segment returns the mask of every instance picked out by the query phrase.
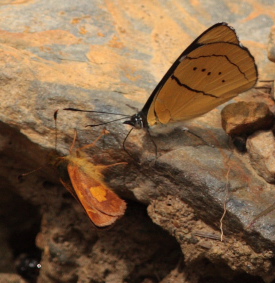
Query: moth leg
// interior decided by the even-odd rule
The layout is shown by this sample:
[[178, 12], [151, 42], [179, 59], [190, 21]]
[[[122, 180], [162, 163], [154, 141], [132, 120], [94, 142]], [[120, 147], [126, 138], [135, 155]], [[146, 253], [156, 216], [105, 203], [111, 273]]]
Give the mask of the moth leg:
[[77, 132], [75, 128], [74, 133], [74, 137], [73, 142], [70, 148], [69, 152], [72, 152], [73, 148], [74, 149], [77, 138]]
[[84, 146], [78, 149], [80, 150], [84, 150], [88, 148], [94, 147], [99, 140], [104, 136], [108, 134], [109, 134], [109, 130], [108, 132], [105, 128], [102, 132], [102, 134], [92, 143]]

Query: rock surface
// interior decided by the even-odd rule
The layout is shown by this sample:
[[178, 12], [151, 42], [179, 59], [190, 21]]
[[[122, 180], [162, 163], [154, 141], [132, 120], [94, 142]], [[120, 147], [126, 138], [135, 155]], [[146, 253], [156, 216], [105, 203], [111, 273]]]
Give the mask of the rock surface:
[[[244, 276], [254, 282], [270, 282], [274, 279], [275, 225], [274, 212], [261, 218], [248, 229], [248, 225], [257, 214], [275, 201], [274, 185], [268, 183], [255, 172], [247, 155], [238, 154], [229, 146], [227, 137], [221, 127], [220, 106], [203, 117], [184, 124], [201, 139], [177, 127], [172, 133], [153, 136], [158, 148], [158, 159], [150, 137], [141, 131], [133, 131], [126, 142], [126, 147], [141, 164], [136, 163], [121, 147], [129, 128], [119, 122], [106, 125], [111, 133], [90, 152], [94, 162], [107, 164], [122, 161], [128, 162], [128, 166], [114, 170], [107, 178], [110, 186], [129, 203], [126, 215], [110, 230], [98, 231], [91, 224], [80, 206], [60, 184], [56, 170], [48, 165], [48, 157], [55, 149], [55, 130], [53, 116], [54, 110], [72, 107], [132, 115], [136, 108], [140, 109], [167, 69], [190, 42], [208, 27], [219, 21], [227, 21], [235, 28], [242, 42], [256, 58], [261, 79], [274, 80], [275, 65], [266, 58], [267, 39], [270, 29], [274, 24], [273, 13], [275, 7], [273, 1], [250, 1], [232, 3], [224, 0], [204, 3], [185, 1], [162, 2], [136, 1], [24, 1], [6, 1], [1, 7], [0, 54], [1, 71], [0, 106], [1, 191], [6, 200], [0, 209], [11, 235], [10, 248], [13, 253], [31, 252], [35, 248], [34, 241], [42, 251], [42, 267], [38, 282], [144, 282], [169, 282], [170, 278], [187, 278], [185, 282], [202, 282], [206, 278], [214, 278], [216, 282], [224, 282], [224, 275], [229, 282], [235, 282]], [[118, 117], [60, 111], [58, 122], [58, 153], [67, 155], [73, 139], [74, 127], [78, 130], [79, 144], [84, 145], [93, 142], [100, 134], [102, 128], [85, 128], [85, 125], [105, 122]], [[275, 104], [267, 92], [253, 89], [235, 100], [265, 102], [271, 109]], [[220, 242], [219, 222], [223, 214], [227, 202], [227, 212], [223, 220], [224, 242]], [[44, 166], [41, 170], [18, 181], [17, 175]]]
[[263, 177], [266, 181], [271, 183], [275, 183], [275, 140], [274, 135], [272, 131], [261, 132], [259, 131], [253, 135], [248, 138], [247, 142], [247, 146], [251, 164], [261, 177]]
[[268, 59], [273, 62], [275, 62], [275, 26], [273, 26], [270, 33], [269, 37], [268, 48]]
[[259, 130], [268, 130], [273, 126], [274, 122], [274, 116], [265, 103], [253, 102], [239, 102], [230, 104], [223, 108], [221, 112], [222, 126], [225, 131], [228, 135], [233, 136], [249, 135]]

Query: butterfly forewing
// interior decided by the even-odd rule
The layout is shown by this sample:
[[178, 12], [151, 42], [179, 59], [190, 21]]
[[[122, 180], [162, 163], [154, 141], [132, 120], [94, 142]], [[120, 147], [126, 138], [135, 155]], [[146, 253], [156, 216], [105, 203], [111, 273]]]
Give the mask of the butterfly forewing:
[[[192, 50], [180, 59], [180, 63], [175, 62], [175, 68], [170, 68], [170, 75], [156, 93], [149, 109], [147, 119], [150, 126], [159, 122], [165, 124], [172, 122], [191, 119], [204, 114], [234, 97], [240, 93], [245, 91], [254, 86], [257, 80], [257, 70], [254, 59], [247, 49], [240, 45], [237, 37], [233, 29], [225, 25], [217, 25], [204, 32], [196, 41], [196, 48]], [[227, 42], [220, 42], [223, 40]], [[197, 45], [199, 43], [204, 45]]]
[[195, 40], [196, 43], [201, 44], [205, 44], [217, 42], [229, 42], [237, 44], [239, 44], [239, 40], [233, 28], [229, 27], [226, 23], [220, 23], [211, 27]]

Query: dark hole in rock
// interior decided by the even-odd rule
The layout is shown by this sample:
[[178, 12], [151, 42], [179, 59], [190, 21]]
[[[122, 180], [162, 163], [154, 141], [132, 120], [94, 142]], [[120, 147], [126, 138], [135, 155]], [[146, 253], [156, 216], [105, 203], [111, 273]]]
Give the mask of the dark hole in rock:
[[254, 283], [264, 283], [264, 281], [261, 277], [257, 276], [253, 276], [245, 273], [236, 272], [231, 269], [225, 264], [222, 263], [216, 264], [211, 263], [208, 259], [203, 259], [197, 266], [193, 265], [194, 269], [192, 269], [192, 273], [196, 274], [196, 275], [200, 274], [199, 278], [198, 283], [249, 283], [253, 282]]
[[11, 265], [10, 271], [16, 271], [29, 282], [35, 282], [40, 270], [35, 267], [35, 261], [38, 264], [41, 258], [41, 251], [35, 246], [35, 238], [40, 229], [40, 213], [36, 207], [25, 200], [20, 196], [11, 190], [7, 189], [2, 191], [1, 204], [1, 219], [2, 225], [6, 228], [5, 231], [6, 235], [5, 239], [11, 255], [11, 259], [10, 263]]

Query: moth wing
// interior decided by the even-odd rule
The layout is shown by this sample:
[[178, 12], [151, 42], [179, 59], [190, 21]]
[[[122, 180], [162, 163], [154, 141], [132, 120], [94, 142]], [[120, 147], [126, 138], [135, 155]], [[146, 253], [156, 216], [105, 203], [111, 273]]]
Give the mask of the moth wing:
[[65, 188], [71, 193], [76, 200], [78, 200], [78, 196], [77, 196], [73, 187], [71, 183], [72, 182], [66, 181], [65, 180], [65, 179], [60, 178], [60, 181]]
[[108, 226], [114, 223], [118, 218], [118, 217], [107, 215], [103, 213], [102, 213], [94, 208], [89, 204], [87, 204], [84, 199], [84, 203], [83, 200], [81, 201], [75, 191], [75, 190], [70, 182], [64, 181], [64, 179], [60, 179], [60, 180], [63, 185], [75, 198], [82, 206], [88, 215], [90, 219], [95, 225], [99, 227], [103, 227]]
[[73, 186], [76, 194], [79, 200], [83, 206], [85, 210], [93, 222], [98, 226], [105, 226], [109, 225], [113, 223], [120, 217], [124, 214], [126, 209], [126, 205], [125, 201], [121, 199], [111, 190], [103, 183], [96, 181], [92, 176], [86, 174], [77, 166], [70, 164], [68, 166], [68, 172]]

